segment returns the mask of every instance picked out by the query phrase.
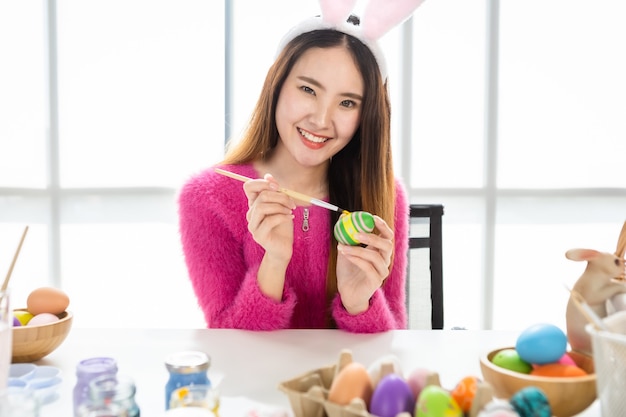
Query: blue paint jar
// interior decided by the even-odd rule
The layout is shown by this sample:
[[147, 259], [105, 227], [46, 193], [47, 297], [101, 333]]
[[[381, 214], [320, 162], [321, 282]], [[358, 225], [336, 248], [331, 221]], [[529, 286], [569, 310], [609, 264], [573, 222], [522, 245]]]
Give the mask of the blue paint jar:
[[195, 385], [211, 385], [208, 375], [208, 371], [210, 364], [210, 358], [206, 353], [197, 351], [184, 351], [171, 354], [165, 359], [165, 366], [169, 373], [169, 378], [165, 387], [165, 410], [169, 409], [172, 392], [181, 387]]

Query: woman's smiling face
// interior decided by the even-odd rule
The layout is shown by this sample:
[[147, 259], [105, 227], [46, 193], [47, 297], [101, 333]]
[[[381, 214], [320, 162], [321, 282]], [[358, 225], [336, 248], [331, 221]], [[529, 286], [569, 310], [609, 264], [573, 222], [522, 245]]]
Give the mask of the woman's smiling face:
[[311, 167], [324, 163], [348, 144], [359, 126], [364, 90], [363, 79], [350, 52], [343, 47], [312, 48], [305, 52], [294, 65], [284, 83], [279, 95], [276, 111], [276, 123], [280, 139], [276, 147], [285, 147], [289, 154], [301, 165]]

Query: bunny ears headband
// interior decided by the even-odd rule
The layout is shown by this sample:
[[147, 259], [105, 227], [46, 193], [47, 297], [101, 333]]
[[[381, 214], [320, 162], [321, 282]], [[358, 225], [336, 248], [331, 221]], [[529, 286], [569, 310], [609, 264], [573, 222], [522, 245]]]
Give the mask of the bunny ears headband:
[[386, 63], [377, 41], [392, 28], [408, 19], [414, 11], [425, 0], [369, 0], [364, 11], [362, 19], [356, 25], [348, 20], [357, 0], [319, 0], [322, 12], [321, 16], [312, 17], [293, 27], [282, 39], [278, 47], [278, 54], [292, 40], [301, 34], [317, 30], [332, 29], [355, 37], [365, 44], [372, 52], [378, 64], [383, 81], [387, 79], [387, 72]]

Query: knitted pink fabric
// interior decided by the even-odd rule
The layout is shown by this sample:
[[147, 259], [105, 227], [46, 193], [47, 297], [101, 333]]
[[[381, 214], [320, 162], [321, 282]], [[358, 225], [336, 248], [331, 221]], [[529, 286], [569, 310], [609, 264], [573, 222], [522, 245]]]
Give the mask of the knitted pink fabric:
[[[209, 328], [233, 328], [253, 330], [272, 330], [292, 328], [326, 328], [325, 283], [326, 279], [330, 237], [330, 211], [314, 206], [308, 207], [310, 229], [306, 232], [301, 229], [304, 207], [298, 206], [294, 211], [294, 244], [292, 260], [287, 268], [282, 302], [277, 302], [261, 293], [257, 283], [257, 273], [264, 251], [253, 239], [247, 229], [246, 214], [248, 206], [241, 182], [220, 175], [209, 169], [194, 176], [184, 184], [178, 197], [180, 231], [183, 251], [191, 282]], [[331, 313], [339, 328], [352, 332], [370, 333], [406, 328], [405, 289], [408, 240], [408, 205], [405, 191], [401, 183], [397, 181], [396, 192], [395, 235], [395, 255], [393, 269], [382, 287], [373, 294], [368, 311], [352, 316], [343, 307], [338, 294], [332, 302]], [[227, 170], [258, 179], [258, 174], [250, 164], [222, 166]]]

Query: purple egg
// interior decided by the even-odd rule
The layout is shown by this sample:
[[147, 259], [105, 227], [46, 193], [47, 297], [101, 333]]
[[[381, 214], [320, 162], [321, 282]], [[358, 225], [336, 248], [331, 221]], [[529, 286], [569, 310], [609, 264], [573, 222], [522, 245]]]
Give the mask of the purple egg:
[[409, 412], [412, 416], [415, 408], [416, 400], [409, 385], [403, 378], [396, 374], [388, 374], [381, 379], [375, 389], [370, 404], [370, 413], [380, 417], [393, 417], [402, 412]]
[[13, 319], [13, 326], [16, 327], [21, 326], [21, 323], [18, 318], [14, 316]]

